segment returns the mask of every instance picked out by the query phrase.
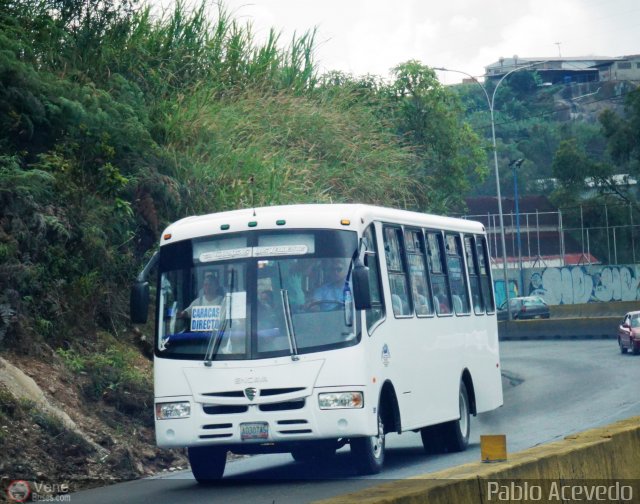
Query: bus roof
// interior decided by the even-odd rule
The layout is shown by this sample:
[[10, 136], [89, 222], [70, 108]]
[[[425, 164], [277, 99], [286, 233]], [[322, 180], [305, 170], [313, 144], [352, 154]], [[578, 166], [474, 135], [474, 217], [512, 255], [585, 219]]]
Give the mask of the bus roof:
[[[473, 233], [484, 233], [484, 226], [479, 222], [391, 208], [360, 204], [301, 204], [241, 209], [184, 218], [168, 226], [162, 236], [171, 235], [169, 239], [163, 239], [161, 244], [187, 239], [249, 230], [318, 228], [348, 229], [355, 230], [362, 229], [374, 221], [378, 221], [422, 227]], [[345, 219], [351, 223], [344, 224]]]

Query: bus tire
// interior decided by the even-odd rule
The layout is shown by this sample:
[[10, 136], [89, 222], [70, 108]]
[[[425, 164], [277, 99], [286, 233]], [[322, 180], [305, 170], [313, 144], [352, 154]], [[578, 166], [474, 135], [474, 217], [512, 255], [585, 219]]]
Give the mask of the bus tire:
[[420, 431], [422, 441], [424, 449], [427, 454], [437, 454], [445, 452], [446, 448], [444, 441], [443, 428], [443, 424], [439, 424], [421, 428]]
[[384, 426], [381, 415], [380, 408], [378, 408], [377, 423], [378, 421], [378, 434], [373, 436], [356, 438], [351, 439], [350, 443], [352, 456], [359, 474], [378, 474], [382, 469], [384, 464], [385, 454], [385, 439]]
[[223, 448], [215, 446], [188, 447], [188, 456], [192, 472], [194, 477], [198, 483], [203, 484], [210, 483], [221, 479], [225, 469], [227, 454], [227, 450]]
[[442, 424], [442, 428], [443, 440], [448, 452], [458, 452], [463, 451], [468, 447], [470, 432], [470, 405], [467, 390], [464, 382], [461, 382], [459, 392], [459, 404], [460, 418], [446, 423]]

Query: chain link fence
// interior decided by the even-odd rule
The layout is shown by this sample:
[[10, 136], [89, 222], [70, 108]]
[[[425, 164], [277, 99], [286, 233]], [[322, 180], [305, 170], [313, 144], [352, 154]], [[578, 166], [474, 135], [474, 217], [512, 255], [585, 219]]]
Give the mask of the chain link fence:
[[[640, 211], [631, 204], [620, 204], [616, 205], [586, 205], [568, 208], [562, 208], [556, 211], [503, 213], [507, 264], [507, 268], [541, 268], [555, 266], [599, 264], [603, 265], [634, 264], [640, 261]], [[502, 269], [504, 255], [502, 246], [500, 218], [498, 213], [488, 213], [483, 215], [465, 215], [464, 218], [482, 222], [487, 230], [493, 266]]]

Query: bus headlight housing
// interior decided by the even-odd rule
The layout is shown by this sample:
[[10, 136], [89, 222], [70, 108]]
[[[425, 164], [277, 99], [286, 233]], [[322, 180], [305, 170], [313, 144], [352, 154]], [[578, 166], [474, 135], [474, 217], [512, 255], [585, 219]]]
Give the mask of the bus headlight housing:
[[191, 407], [189, 402], [178, 402], [174, 403], [156, 403], [156, 418], [159, 420], [169, 419], [188, 418], [190, 414]]
[[356, 409], [364, 407], [364, 398], [362, 392], [351, 391], [351, 392], [322, 393], [318, 395], [319, 406], [321, 410], [334, 409]]

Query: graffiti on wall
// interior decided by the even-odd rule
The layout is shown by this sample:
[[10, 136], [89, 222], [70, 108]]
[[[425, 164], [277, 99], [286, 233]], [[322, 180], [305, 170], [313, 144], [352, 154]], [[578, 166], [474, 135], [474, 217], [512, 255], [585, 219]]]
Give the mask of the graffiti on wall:
[[593, 266], [552, 267], [526, 271], [525, 277], [526, 291], [531, 295], [541, 295], [549, 305], [588, 303], [592, 302], [631, 301], [640, 300], [640, 271], [636, 265], [614, 266]]
[[[504, 280], [495, 280], [494, 283], [495, 301], [497, 307], [501, 307], [506, 300], [505, 285]], [[516, 282], [512, 280], [509, 280], [509, 297], [512, 298], [518, 296], [518, 286]]]

